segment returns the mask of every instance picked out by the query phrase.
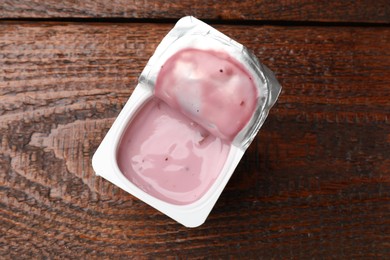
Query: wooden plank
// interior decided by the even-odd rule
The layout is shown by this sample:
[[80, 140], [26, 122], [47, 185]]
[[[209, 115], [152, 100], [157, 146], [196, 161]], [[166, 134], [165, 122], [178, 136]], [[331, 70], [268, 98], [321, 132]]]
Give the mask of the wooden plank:
[[168, 18], [177, 19], [183, 16], [190, 15], [203, 19], [244, 20], [251, 20], [262, 21], [266, 20], [305, 21], [350, 22], [390, 23], [390, 0], [384, 0], [370, 1], [372, 0], [318, 1], [307, 0], [299, 1], [292, 1], [288, 0], [276, 1], [263, 0], [259, 1], [246, 0], [224, 1], [209, 0], [191, 1], [185, 0], [176, 2], [156, 0], [149, 1], [97, 0], [74, 1], [70, 0], [59, 1], [53, 0], [34, 1], [20, 0], [4, 0], [0, 7], [0, 18], [100, 18], [104, 17], [117, 18]]
[[181, 257], [316, 258], [326, 255], [344, 258], [386, 258], [390, 231], [390, 101], [390, 28], [216, 26], [221, 30], [251, 48], [262, 61], [275, 71], [284, 88], [281, 97], [258, 136], [250, 147], [206, 223], [197, 229], [187, 229], [100, 178], [95, 176], [91, 167], [91, 157], [135, 86], [137, 77], [158, 43], [172, 25], [136, 24], [1, 23], [0, 31], [0, 255], [16, 258], [46, 257], [51, 258], [78, 258], [97, 257], [108, 258], [177, 256]]

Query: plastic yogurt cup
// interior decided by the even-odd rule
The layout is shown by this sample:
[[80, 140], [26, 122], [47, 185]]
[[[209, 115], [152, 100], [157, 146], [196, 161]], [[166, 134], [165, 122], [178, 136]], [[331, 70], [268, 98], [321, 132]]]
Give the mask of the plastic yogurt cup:
[[159, 45], [142, 72], [137, 86], [95, 153], [92, 160], [94, 171], [99, 175], [187, 227], [197, 227], [204, 222], [230, 178], [248, 146], [256, 135], [280, 93], [281, 87], [270, 70], [259, 62], [254, 55], [241, 45], [208, 25], [193, 17], [183, 17], [166, 36]]

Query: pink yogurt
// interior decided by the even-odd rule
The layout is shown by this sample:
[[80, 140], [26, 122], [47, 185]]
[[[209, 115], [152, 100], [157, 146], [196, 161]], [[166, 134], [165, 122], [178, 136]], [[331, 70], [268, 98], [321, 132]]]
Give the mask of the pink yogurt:
[[257, 90], [249, 72], [239, 63], [227, 54], [221, 52], [192, 49], [185, 49], [178, 52], [166, 61], [162, 67], [157, 79], [155, 89], [155, 98], [151, 99], [143, 106], [129, 125], [122, 137], [117, 154], [117, 159], [120, 170], [131, 182], [149, 194], [166, 202], [178, 205], [192, 204], [204, 195], [212, 185], [219, 175], [226, 161], [230, 148], [231, 142], [237, 134], [249, 121], [255, 110], [257, 95]]
[[159, 99], [152, 99], [141, 109], [127, 129], [122, 138], [118, 153], [119, 168], [130, 181], [149, 194], [164, 201], [175, 204], [189, 204], [200, 198], [209, 188], [218, 176], [226, 160], [230, 147], [227, 142], [209, 134], [204, 128], [190, 120], [182, 114], [176, 111]]

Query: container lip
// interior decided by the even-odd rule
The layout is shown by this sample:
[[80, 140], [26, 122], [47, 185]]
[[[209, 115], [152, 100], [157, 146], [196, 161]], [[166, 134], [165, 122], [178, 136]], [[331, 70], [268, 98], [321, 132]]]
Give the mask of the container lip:
[[[93, 156], [92, 164], [96, 173], [129, 193], [187, 227], [196, 227], [202, 224], [208, 216], [246, 150], [264, 122], [269, 110], [276, 101], [281, 89], [280, 85], [270, 70], [259, 62], [255, 56], [242, 45], [210, 26], [191, 16], [187, 16], [180, 19], [175, 26], [163, 39], [146, 65], [139, 78], [138, 84]], [[257, 90], [257, 106], [254, 113], [249, 121], [241, 130], [230, 144], [229, 153], [222, 169], [214, 182], [202, 197], [191, 203], [184, 205], [172, 204], [159, 199], [143, 191], [125, 177], [119, 168], [117, 161], [117, 155], [118, 147], [125, 131], [141, 107], [153, 96], [154, 84], [161, 64], [165, 62], [173, 53], [186, 46], [191, 46], [195, 48], [199, 45], [205, 49], [208, 44], [204, 43], [204, 38], [198, 42], [190, 40], [191, 36], [205, 36], [215, 41], [210, 45], [226, 52], [233, 51], [232, 57], [242, 64], [258, 80], [255, 81]], [[185, 45], [175, 45], [183, 38]]]
[[138, 109], [152, 97], [151, 91], [139, 84], [114, 122], [112, 126], [96, 151], [92, 159], [92, 164], [96, 173], [107, 180], [168, 216], [187, 227], [196, 227], [200, 225], [205, 221], [234, 171], [234, 170], [244, 154], [243, 150], [231, 144], [230, 151], [223, 168], [217, 178], [205, 194], [198, 200], [192, 203], [185, 205], [177, 205], [163, 201], [143, 191], [125, 177], [118, 167], [116, 153], [123, 134], [131, 119], [135, 116]]

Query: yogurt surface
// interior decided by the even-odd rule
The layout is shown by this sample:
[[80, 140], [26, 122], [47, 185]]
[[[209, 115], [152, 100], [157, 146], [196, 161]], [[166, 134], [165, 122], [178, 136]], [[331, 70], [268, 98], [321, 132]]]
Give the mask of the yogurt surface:
[[122, 137], [117, 153], [117, 162], [122, 173], [134, 184], [149, 194], [166, 202], [178, 205], [185, 205], [195, 202], [205, 194], [219, 176], [228, 156], [232, 140], [248, 122], [254, 113], [257, 97], [257, 90], [250, 73], [237, 61], [226, 53], [214, 51], [208, 51], [190, 48], [179, 51], [167, 60], [160, 70], [155, 87], [154, 97], [145, 104], [131, 121]]
[[123, 136], [117, 154], [117, 159], [119, 167], [124, 175], [134, 184], [154, 197], [170, 203], [180, 205], [192, 203], [200, 198], [210, 187], [218, 176], [226, 160], [230, 147], [228, 142], [212, 135], [201, 126], [190, 120], [185, 116], [171, 108], [163, 101], [156, 99], [152, 99], [140, 110], [128, 127]]

